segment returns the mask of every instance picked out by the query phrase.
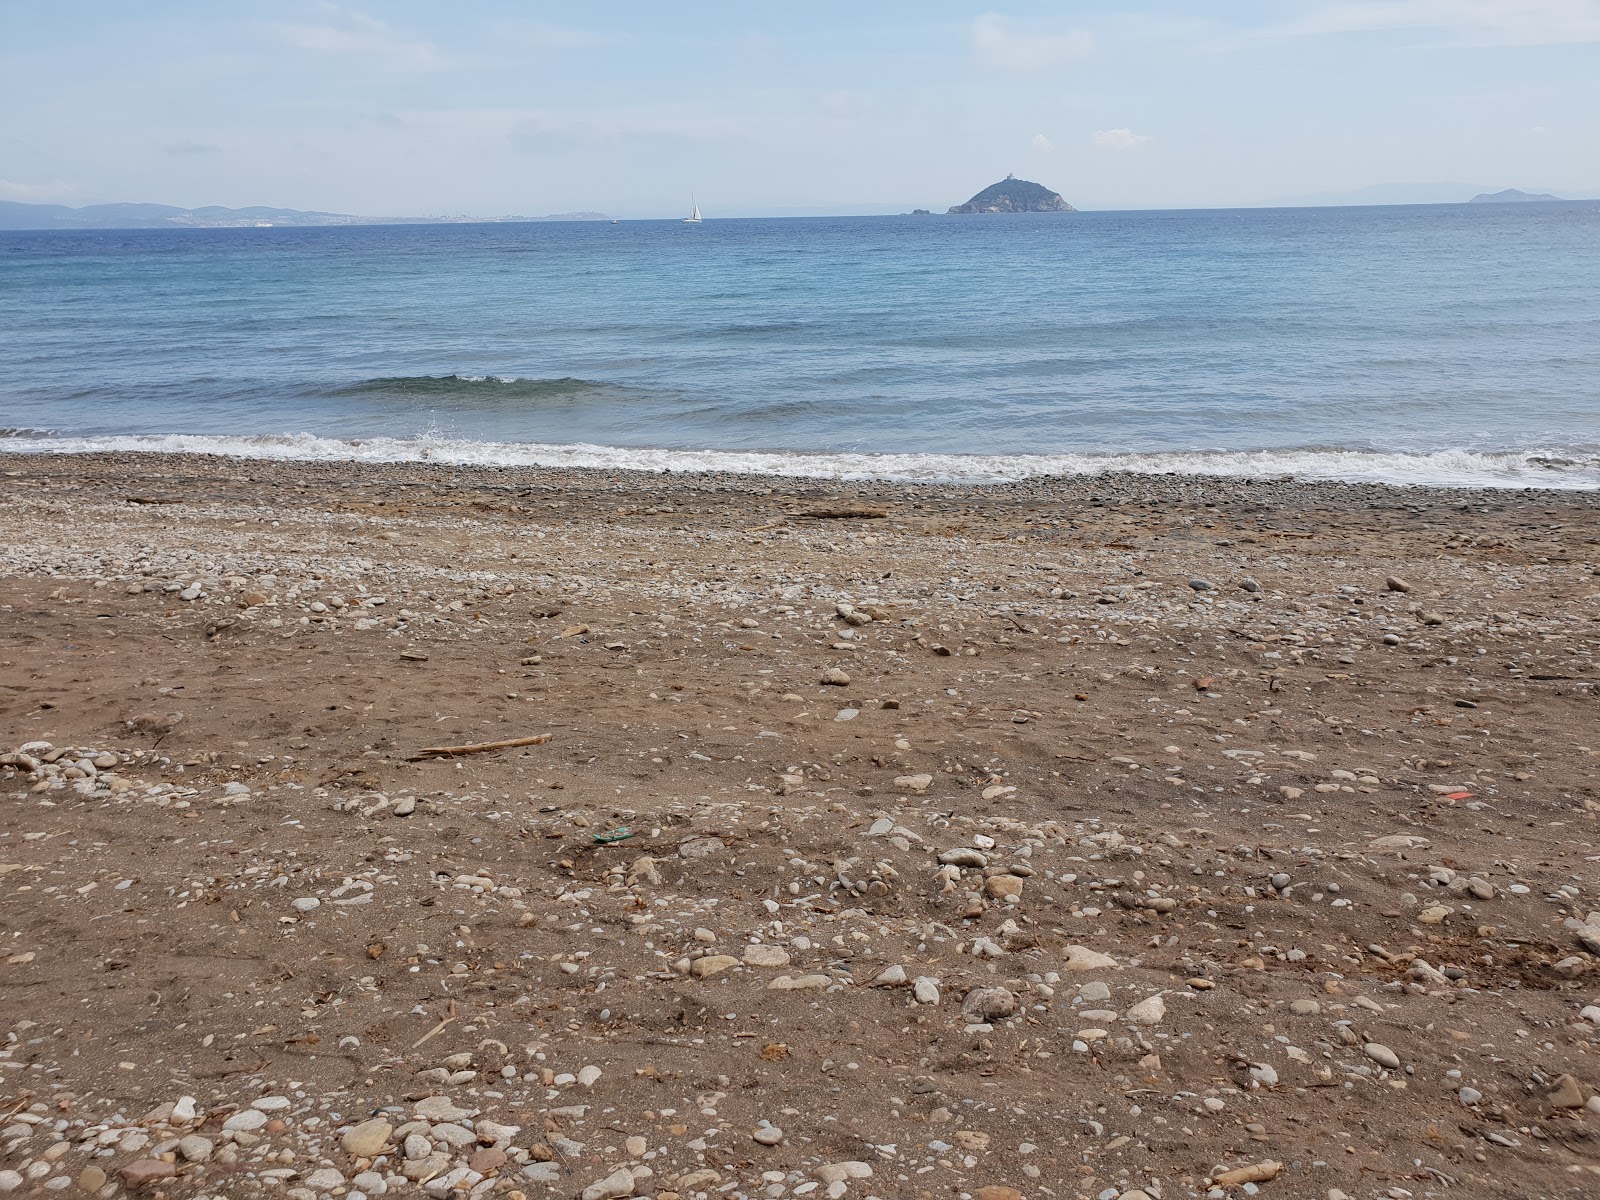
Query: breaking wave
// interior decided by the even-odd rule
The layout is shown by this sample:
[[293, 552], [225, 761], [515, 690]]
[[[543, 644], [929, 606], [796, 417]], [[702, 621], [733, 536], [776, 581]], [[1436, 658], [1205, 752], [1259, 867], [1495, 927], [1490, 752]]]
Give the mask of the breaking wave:
[[386, 395], [440, 400], [459, 399], [482, 401], [568, 399], [593, 394], [615, 395], [635, 390], [619, 385], [573, 377], [537, 378], [488, 374], [453, 374], [440, 376], [406, 376], [373, 378], [331, 389], [326, 394], [332, 396]]
[[808, 452], [633, 448], [584, 444], [552, 444], [461, 440], [434, 436], [343, 440], [306, 434], [268, 436], [186, 435], [182, 434], [69, 437], [9, 430], [0, 440], [0, 453], [96, 454], [134, 452], [196, 454], [290, 461], [391, 463], [424, 462], [444, 465], [579, 468], [657, 472], [719, 472], [735, 474], [938, 483], [993, 483], [1052, 476], [1094, 476], [1120, 472], [1269, 479], [1278, 478], [1471, 488], [1600, 489], [1600, 450], [1495, 452], [1460, 450], [1409, 452], [1320, 448], [1142, 453], [981, 454]]

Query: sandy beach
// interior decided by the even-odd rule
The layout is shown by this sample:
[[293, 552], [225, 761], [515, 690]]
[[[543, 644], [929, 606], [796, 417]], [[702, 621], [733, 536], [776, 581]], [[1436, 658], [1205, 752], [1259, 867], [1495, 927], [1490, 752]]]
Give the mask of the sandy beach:
[[24, 1195], [323, 1196], [1064, 1198], [1593, 1196], [1600, 1192], [1600, 492], [1434, 490], [1170, 476], [1110, 476], [970, 487], [615, 472], [294, 463], [133, 455], [0, 457], [0, 1188]]

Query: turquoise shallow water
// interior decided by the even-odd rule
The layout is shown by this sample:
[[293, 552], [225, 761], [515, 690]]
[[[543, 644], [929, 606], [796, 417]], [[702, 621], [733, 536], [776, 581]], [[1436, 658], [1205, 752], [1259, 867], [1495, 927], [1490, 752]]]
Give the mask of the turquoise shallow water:
[[1120, 468], [1509, 485], [1600, 487], [1600, 203], [1551, 205], [1255, 210], [962, 218], [867, 218], [598, 223], [0, 234], [0, 449], [173, 448], [278, 456], [732, 468], [818, 474], [971, 479]]

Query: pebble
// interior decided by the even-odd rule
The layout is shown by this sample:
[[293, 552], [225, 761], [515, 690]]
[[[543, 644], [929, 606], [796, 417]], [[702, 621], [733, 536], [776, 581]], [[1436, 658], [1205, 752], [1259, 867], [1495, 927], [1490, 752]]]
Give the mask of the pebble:
[[981, 869], [988, 865], [988, 858], [978, 850], [966, 847], [958, 847], [941, 853], [938, 857], [939, 864]]
[[1024, 881], [1020, 878], [1009, 874], [993, 876], [985, 881], [985, 891], [993, 898], [1005, 900], [1020, 900], [1023, 891]]
[[1584, 1107], [1586, 1099], [1579, 1081], [1571, 1073], [1564, 1073], [1557, 1078], [1554, 1086], [1547, 1097], [1552, 1107], [1559, 1109], [1578, 1109]]
[[1213, 1176], [1212, 1183], [1225, 1188], [1270, 1181], [1276, 1178], [1283, 1171], [1283, 1164], [1273, 1159], [1234, 1169], [1220, 1172]]
[[785, 1135], [781, 1128], [768, 1124], [764, 1124], [752, 1132], [752, 1139], [759, 1144], [766, 1146], [776, 1146], [782, 1142]]
[[625, 1168], [619, 1167], [610, 1174], [584, 1188], [581, 1194], [581, 1200], [616, 1200], [634, 1195], [635, 1181], [631, 1172]]
[[1400, 1068], [1400, 1060], [1393, 1050], [1380, 1043], [1371, 1042], [1365, 1044], [1363, 1049], [1367, 1056], [1385, 1068], [1396, 1070]]
[[354, 1157], [372, 1158], [381, 1153], [391, 1137], [394, 1128], [390, 1122], [381, 1118], [374, 1118], [354, 1126], [344, 1132], [341, 1137], [341, 1143], [345, 1151]]
[[727, 848], [721, 839], [713, 837], [707, 837], [688, 840], [679, 846], [678, 852], [681, 858], [692, 860], [704, 859], [722, 852]]
[[494, 1147], [484, 1147], [471, 1154], [468, 1159], [467, 1166], [473, 1172], [481, 1176], [497, 1171], [509, 1161], [509, 1157], [504, 1150]]
[[1070, 945], [1065, 948], [1063, 965], [1067, 970], [1078, 971], [1087, 971], [1116, 968], [1119, 964], [1110, 956], [1079, 945]]
[[120, 1167], [118, 1173], [127, 1187], [135, 1189], [145, 1187], [162, 1180], [173, 1178], [177, 1173], [176, 1167], [171, 1163], [154, 1159], [135, 1160]]
[[1164, 998], [1158, 994], [1149, 997], [1131, 1006], [1124, 1015], [1127, 1020], [1140, 1024], [1158, 1024], [1164, 1019], [1167, 1009]]
[[767, 986], [768, 990], [789, 991], [821, 989], [829, 987], [833, 981], [830, 976], [819, 974], [792, 977], [785, 975], [774, 978]]
[[741, 960], [724, 954], [706, 956], [692, 961], [689, 969], [695, 979], [707, 979], [739, 965]]
[[1431, 842], [1422, 836], [1398, 834], [1375, 838], [1368, 843], [1368, 849], [1378, 853], [1400, 853], [1410, 850], [1431, 848]]
[[476, 1111], [460, 1108], [448, 1097], [434, 1095], [415, 1102], [412, 1110], [418, 1118], [435, 1123], [457, 1122], [474, 1116]]
[[872, 1177], [874, 1173], [870, 1165], [861, 1161], [850, 1160], [824, 1164], [816, 1168], [812, 1173], [821, 1183], [828, 1184]]
[[969, 1020], [978, 1023], [987, 1023], [1012, 1016], [1017, 1010], [1017, 999], [1009, 989], [994, 987], [981, 987], [970, 990], [963, 999], [962, 1012]]
[[266, 1113], [258, 1109], [250, 1108], [235, 1113], [226, 1118], [222, 1126], [223, 1132], [252, 1132], [265, 1126], [269, 1118]]

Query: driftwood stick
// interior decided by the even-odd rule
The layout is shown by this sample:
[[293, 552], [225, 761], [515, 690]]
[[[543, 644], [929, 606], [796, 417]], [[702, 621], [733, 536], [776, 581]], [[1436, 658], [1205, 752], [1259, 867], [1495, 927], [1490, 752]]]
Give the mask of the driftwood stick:
[[433, 757], [452, 757], [524, 746], [545, 744], [550, 741], [553, 735], [549, 733], [539, 735], [457, 746], [444, 746], [423, 748], [408, 756], [408, 761], [416, 761]]
[[426, 1033], [413, 1044], [412, 1049], [416, 1049], [428, 1041], [452, 1023], [458, 1019], [458, 1010], [455, 1000], [450, 1000], [445, 1010], [445, 1014], [436, 1026]]

